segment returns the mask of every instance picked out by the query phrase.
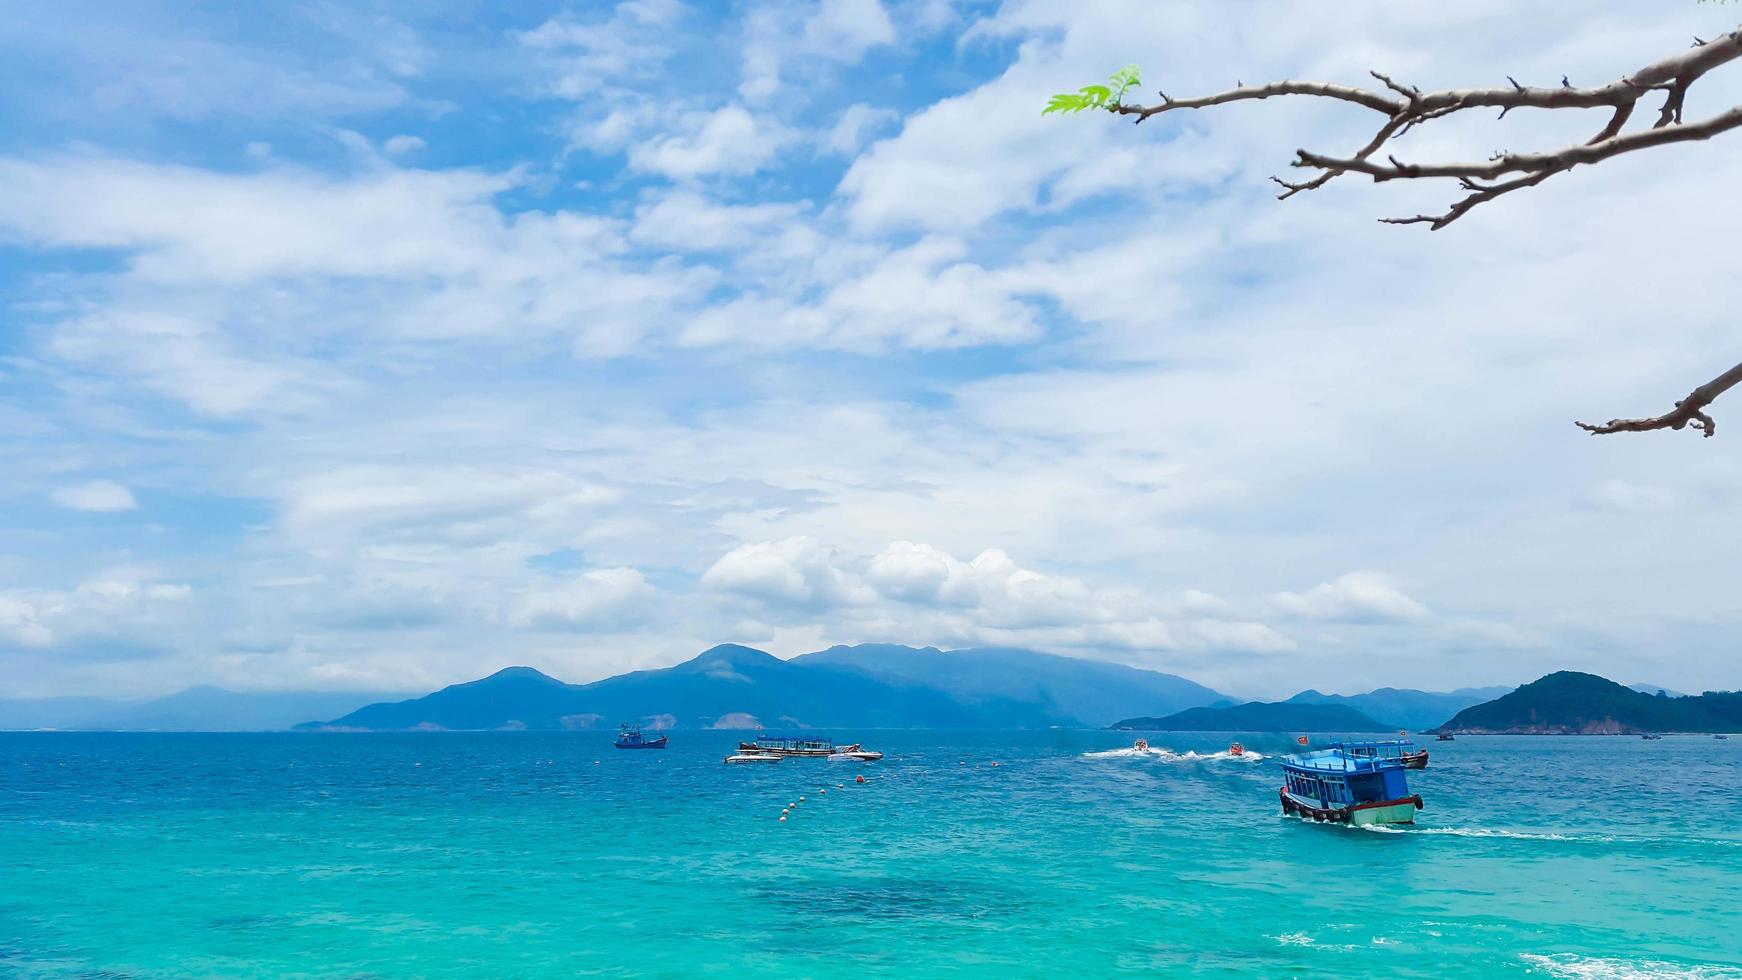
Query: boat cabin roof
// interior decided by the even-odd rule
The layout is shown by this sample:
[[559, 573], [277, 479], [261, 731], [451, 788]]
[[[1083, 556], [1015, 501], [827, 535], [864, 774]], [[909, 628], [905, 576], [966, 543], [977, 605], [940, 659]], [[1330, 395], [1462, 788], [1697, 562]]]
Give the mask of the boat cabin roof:
[[1306, 753], [1284, 756], [1281, 761], [1284, 768], [1317, 774], [1330, 773], [1339, 774], [1369, 772], [1395, 767], [1399, 764], [1394, 757], [1388, 757], [1346, 752], [1340, 746]]

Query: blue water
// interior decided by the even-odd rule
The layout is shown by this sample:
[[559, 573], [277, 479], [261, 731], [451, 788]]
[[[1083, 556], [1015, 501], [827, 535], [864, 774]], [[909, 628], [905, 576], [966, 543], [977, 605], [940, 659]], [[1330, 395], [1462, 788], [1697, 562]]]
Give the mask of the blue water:
[[[1149, 975], [1415, 977], [1742, 977], [1742, 740], [1490, 737], [1431, 744], [1432, 766], [1411, 781], [1427, 802], [1416, 829], [1390, 833], [1308, 824], [1278, 815], [1276, 761], [1101, 753], [1130, 743], [1108, 732], [860, 732], [887, 760], [862, 767], [792, 759], [775, 766], [722, 766], [735, 733], [677, 732], [668, 751], [615, 752], [605, 736], [576, 734], [264, 735], [0, 734], [0, 976], [100, 975], [985, 977]], [[1159, 736], [1157, 747], [1211, 755], [1227, 745], [1216, 736]], [[1275, 755], [1287, 744], [1248, 738], [1247, 746]]]

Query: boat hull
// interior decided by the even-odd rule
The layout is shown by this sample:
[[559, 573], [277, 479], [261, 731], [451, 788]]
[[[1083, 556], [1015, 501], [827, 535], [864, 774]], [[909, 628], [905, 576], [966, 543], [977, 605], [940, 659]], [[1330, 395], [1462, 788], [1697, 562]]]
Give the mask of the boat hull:
[[1390, 800], [1368, 802], [1333, 808], [1320, 807], [1316, 803], [1291, 796], [1285, 788], [1279, 791], [1284, 815], [1294, 815], [1317, 822], [1346, 823], [1355, 826], [1399, 824], [1413, 824], [1416, 812], [1424, 806], [1419, 795]]
[[1401, 761], [1404, 768], [1414, 770], [1423, 770], [1428, 766], [1429, 753], [1425, 749], [1415, 753], [1401, 756]]
[[668, 740], [666, 736], [661, 736], [655, 739], [645, 739], [639, 742], [628, 743], [622, 742], [615, 743], [615, 748], [628, 750], [645, 749], [662, 749], [666, 748]]

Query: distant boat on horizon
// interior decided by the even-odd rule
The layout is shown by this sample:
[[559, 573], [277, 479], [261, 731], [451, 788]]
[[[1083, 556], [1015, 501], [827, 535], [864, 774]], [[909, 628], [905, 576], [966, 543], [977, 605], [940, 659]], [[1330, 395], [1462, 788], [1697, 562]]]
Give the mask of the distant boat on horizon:
[[668, 741], [667, 736], [662, 734], [653, 738], [648, 738], [641, 733], [639, 725], [623, 724], [614, 744], [617, 749], [665, 749]]

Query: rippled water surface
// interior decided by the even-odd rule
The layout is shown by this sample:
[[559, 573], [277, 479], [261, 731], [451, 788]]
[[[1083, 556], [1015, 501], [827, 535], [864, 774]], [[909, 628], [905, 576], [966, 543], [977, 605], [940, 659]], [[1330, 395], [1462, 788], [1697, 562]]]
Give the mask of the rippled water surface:
[[1264, 760], [1228, 758], [1225, 736], [1156, 736], [1152, 753], [1127, 752], [1129, 737], [1107, 732], [858, 732], [889, 758], [863, 767], [797, 759], [770, 766], [721, 766], [735, 733], [677, 732], [668, 751], [616, 752], [604, 736], [579, 734], [243, 735], [0, 734], [0, 975], [643, 976], [1337, 976], [1742, 977], [1742, 739], [1478, 738], [1429, 745], [1433, 763], [1410, 784], [1428, 803], [1415, 830], [1380, 832], [1306, 824], [1278, 815], [1276, 758], [1286, 742], [1246, 737]]

